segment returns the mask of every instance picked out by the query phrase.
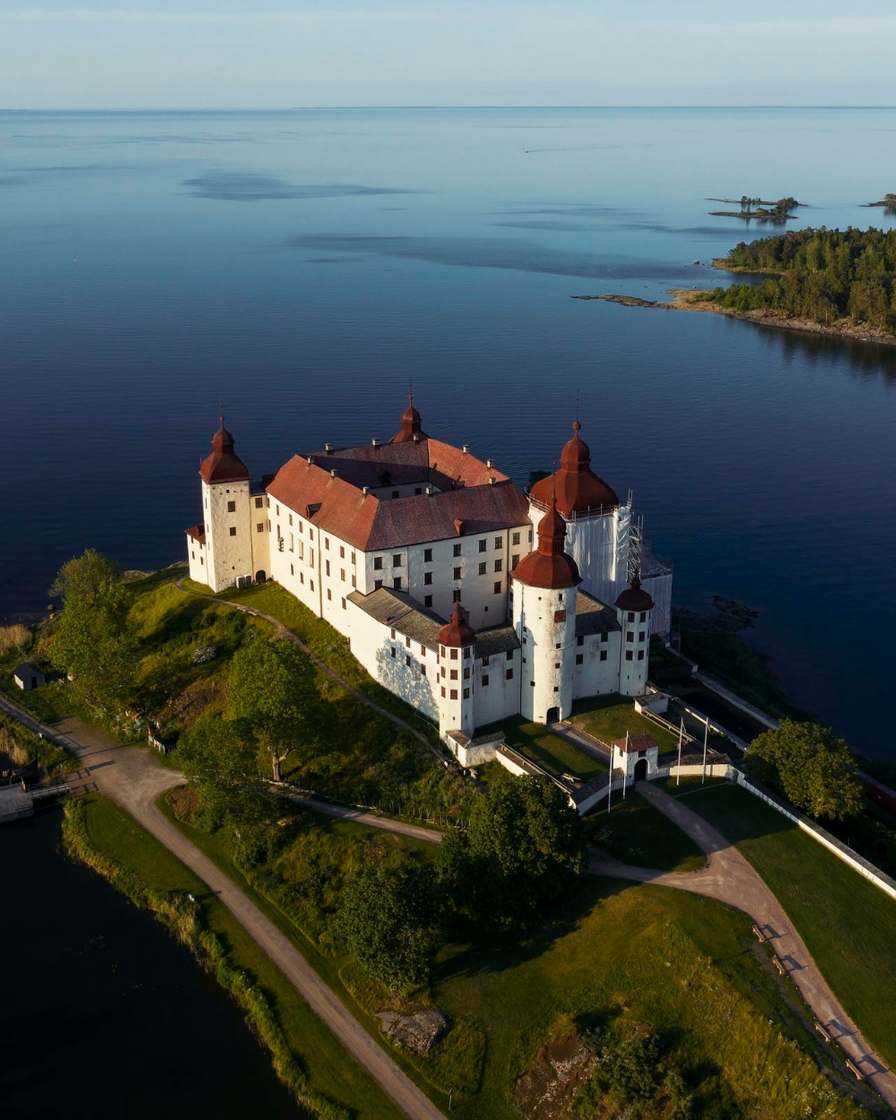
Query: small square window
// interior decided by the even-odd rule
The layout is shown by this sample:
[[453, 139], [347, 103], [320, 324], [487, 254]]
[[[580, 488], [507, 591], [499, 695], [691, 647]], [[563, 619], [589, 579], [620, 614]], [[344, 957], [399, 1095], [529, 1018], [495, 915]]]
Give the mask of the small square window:
[[453, 701], [457, 699], [457, 689], [451, 689], [450, 692], [450, 697]]
[[532, 544], [533, 538], [533, 530], [529, 528], [528, 533], [528, 543]]
[[634, 612], [627, 612], [627, 621], [632, 622], [636, 621], [635, 620], [635, 616]]
[[645, 652], [644, 650], [639, 650], [638, 653], [638, 658], [636, 658], [640, 661], [644, 661]]
[[513, 679], [514, 672], [513, 668], [508, 668], [505, 675], [507, 680]]
[[424, 601], [424, 605], [427, 607], [432, 607], [433, 601], [433, 596], [430, 594], [425, 596]]
[[489, 655], [483, 655], [481, 660], [483, 667], [487, 667], [490, 663]]
[[234, 537], [238, 534], [237, 533], [236, 527], [231, 526], [229, 530], [229, 535]]
[[430, 570], [424, 573], [424, 585], [432, 585], [432, 580], [433, 574]]
[[391, 647], [390, 650], [391, 656], [393, 659], [396, 658], [396, 651], [395, 647]]
[[600, 651], [600, 661], [606, 661], [608, 656], [608, 651], [604, 649]]
[[444, 698], [446, 697], [446, 689], [443, 685], [441, 688], [441, 697]]
[[424, 665], [420, 665], [419, 668], [420, 674], [425, 677], [426, 675], [426, 666]]
[[409, 648], [411, 647], [411, 638], [406, 636], [405, 640], [406, 644], [406, 647]]
[[465, 667], [463, 672], [464, 678], [465, 679], [469, 679], [470, 677], [470, 669], [469, 667]]
[[340, 572], [340, 577], [343, 582], [346, 580], [346, 576], [345, 569], [341, 569]]
[[494, 584], [494, 593], [499, 595], [502, 591], [502, 581], [496, 581]]
[[640, 612], [639, 619], [640, 622], [645, 622], [647, 617], [646, 612]]
[[633, 661], [633, 650], [626, 650], [625, 657], [625, 661]]
[[433, 554], [433, 549], [424, 549], [424, 562], [428, 563], [432, 562]]
[[462, 553], [462, 546], [459, 544], [455, 544], [453, 547], [453, 557], [460, 557]]
[[392, 558], [393, 562], [393, 567], [402, 567], [402, 554], [394, 554]]
[[561, 609], [554, 612], [554, 622], [557, 623], [564, 622], [566, 619], [566, 609]]
[[480, 562], [478, 567], [479, 575], [485, 575], [487, 572], [487, 562]]
[[645, 641], [646, 635], [646, 631], [640, 631], [638, 640], [641, 642]]
[[470, 689], [468, 688], [464, 688], [463, 693], [464, 698], [467, 699], [470, 697]]
[[514, 649], [509, 649], [506, 654], [506, 659], [508, 662], [514, 659]]
[[497, 573], [502, 572], [503, 568], [503, 559], [496, 559], [494, 562], [494, 571]]
[[450, 672], [450, 680], [458, 680], [458, 670], [453, 668]]
[[373, 566], [374, 570], [382, 570], [383, 566], [383, 559], [380, 555], [374, 558]]
[[481, 678], [481, 682], [483, 686], [489, 686], [489, 674], [483, 674]]
[[454, 567], [453, 572], [453, 578], [456, 580], [460, 580], [462, 577], [461, 573], [462, 569], [459, 567]]
[[517, 531], [512, 533], [512, 537], [511, 540], [513, 545], [520, 545], [520, 532]]
[[236, 512], [236, 501], [227, 501], [227, 512], [231, 513]]
[[518, 566], [520, 557], [519, 558], [519, 554], [513, 554], [511, 560], [511, 570], [516, 568]]
[[626, 634], [626, 642], [630, 643], [634, 642], [635, 636], [634, 631], [629, 630]]
[[264, 524], [262, 523], [257, 523], [256, 527], [256, 531], [260, 533], [264, 531]]
[[459, 602], [461, 597], [461, 590], [456, 588], [453, 592], [453, 602]]
[[458, 652], [456, 647], [452, 647], [450, 650], [450, 660], [458, 660]]
[[327, 597], [328, 601], [332, 601], [332, 593], [331, 589], [327, 589]]
[[421, 495], [422, 493], [422, 487], [416, 487], [414, 491], [415, 496], [417, 495]]
[[576, 654], [576, 665], [583, 665], [584, 659], [583, 654]]
[[494, 538], [494, 547], [497, 551], [503, 547], [503, 538], [499, 536]]
[[374, 590], [382, 589], [383, 584], [383, 579], [379, 579], [374, 581]]
[[411, 663], [411, 657], [407, 655], [406, 656], [405, 658], [406, 666], [410, 667]]
[[353, 588], [357, 588], [357, 579], [355, 575], [353, 574], [351, 578], [351, 583]]
[[393, 490], [391, 495], [393, 499], [397, 499], [399, 496], [399, 491], [397, 490]]
[[263, 508], [263, 497], [255, 497], [255, 508]]
[[577, 646], [582, 647], [584, 644], [584, 636], [577, 636], [576, 642]]
[[394, 577], [393, 582], [393, 588], [396, 590], [401, 590], [402, 586], [402, 577]]
[[478, 543], [478, 552], [485, 552], [487, 549], [487, 539], [480, 539]]
[[344, 546], [340, 546], [340, 558], [345, 558], [345, 551]]

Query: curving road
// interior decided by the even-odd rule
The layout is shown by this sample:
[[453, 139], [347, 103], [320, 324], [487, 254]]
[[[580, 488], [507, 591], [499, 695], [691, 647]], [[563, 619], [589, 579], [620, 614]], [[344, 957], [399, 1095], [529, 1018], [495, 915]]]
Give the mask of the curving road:
[[72, 777], [73, 788], [93, 788], [114, 800], [199, 877], [203, 880], [283, 973], [305, 1001], [404, 1114], [412, 1120], [445, 1120], [442, 1114], [364, 1028], [276, 926], [245, 896], [239, 888], [165, 817], [154, 802], [164, 791], [183, 782], [181, 773], [161, 767], [146, 748], [119, 746], [99, 731], [73, 719], [62, 720], [50, 730], [1, 696], [0, 707], [20, 722], [64, 745], [84, 763], [80, 772]]
[[688, 891], [721, 901], [749, 915], [763, 934], [813, 1014], [892, 1109], [896, 1109], [896, 1076], [872, 1050], [834, 995], [780, 903], [755, 870], [736, 848], [695, 812], [661, 789], [641, 781], [636, 788], [649, 802], [690, 836], [708, 857], [707, 867], [703, 871], [668, 873], [627, 865], [601, 854], [593, 854], [588, 869], [594, 874], [651, 883]]

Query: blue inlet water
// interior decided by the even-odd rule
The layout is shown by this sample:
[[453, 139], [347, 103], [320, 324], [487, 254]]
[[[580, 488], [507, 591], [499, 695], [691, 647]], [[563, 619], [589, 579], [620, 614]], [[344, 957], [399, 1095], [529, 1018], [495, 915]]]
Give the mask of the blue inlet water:
[[700, 609], [713, 592], [731, 596], [762, 612], [751, 639], [771, 655], [794, 696], [864, 751], [882, 756], [893, 750], [887, 701], [894, 613], [887, 588], [896, 552], [894, 402], [896, 351], [764, 329], [715, 316], [640, 310], [570, 299], [573, 294], [615, 291], [656, 298], [670, 287], [720, 282], [706, 263], [741, 239], [770, 231], [708, 214], [723, 207], [706, 196], [792, 195], [807, 203], [790, 227], [894, 224], [882, 210], [862, 208], [896, 185], [896, 110], [454, 109], [252, 113], [0, 114], [0, 319], [3, 515], [0, 555], [0, 617], [40, 608], [59, 563], [91, 545], [133, 568], [152, 568], [184, 556], [182, 529], [199, 518], [198, 457], [206, 453], [222, 399], [241, 454], [256, 476], [275, 469], [296, 450], [392, 435], [411, 379], [426, 430], [492, 458], [524, 485], [532, 468], [550, 468], [567, 436], [577, 400], [596, 469], [620, 492], [632, 489], [656, 553], [675, 561], [677, 601]]

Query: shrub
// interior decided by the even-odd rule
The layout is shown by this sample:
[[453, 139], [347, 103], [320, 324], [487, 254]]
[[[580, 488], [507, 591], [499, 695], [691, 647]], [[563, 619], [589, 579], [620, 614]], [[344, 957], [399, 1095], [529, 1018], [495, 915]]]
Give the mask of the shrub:
[[0, 627], [0, 653], [14, 649], [22, 648], [28, 645], [31, 639], [31, 633], [29, 629], [23, 625], [19, 624]]

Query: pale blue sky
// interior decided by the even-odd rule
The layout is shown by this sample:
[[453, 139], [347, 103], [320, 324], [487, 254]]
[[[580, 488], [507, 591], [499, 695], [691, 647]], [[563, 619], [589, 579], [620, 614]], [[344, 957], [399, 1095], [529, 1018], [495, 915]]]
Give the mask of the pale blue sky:
[[0, 0], [0, 108], [253, 108], [334, 105], [393, 105], [896, 104], [896, 0], [812, 0], [756, 0], [744, 6], [715, 0], [451, 0], [327, 0], [46, 0], [43, 5]]

